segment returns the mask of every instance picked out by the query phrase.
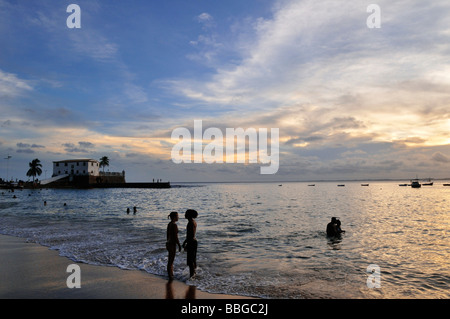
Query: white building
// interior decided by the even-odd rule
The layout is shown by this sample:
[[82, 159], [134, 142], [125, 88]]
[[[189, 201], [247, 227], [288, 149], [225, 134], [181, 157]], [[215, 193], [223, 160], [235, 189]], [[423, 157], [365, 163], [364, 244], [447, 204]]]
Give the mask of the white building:
[[99, 162], [95, 160], [91, 159], [71, 159], [73, 160], [53, 161], [53, 173], [52, 177], [63, 175], [67, 174], [75, 176], [99, 176]]

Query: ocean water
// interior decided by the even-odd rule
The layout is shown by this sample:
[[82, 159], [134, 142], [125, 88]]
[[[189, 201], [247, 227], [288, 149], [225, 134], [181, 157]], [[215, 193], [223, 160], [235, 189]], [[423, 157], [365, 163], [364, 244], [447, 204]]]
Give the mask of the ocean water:
[[[1, 189], [0, 202], [0, 233], [20, 237], [49, 247], [77, 262], [118, 267], [125, 269], [137, 269], [166, 277], [167, 252], [165, 248], [167, 217], [171, 211], [181, 212], [178, 224], [180, 242], [184, 240], [187, 221], [183, 218], [185, 209], [197, 209], [198, 268], [196, 277], [189, 279], [185, 252], [177, 253], [175, 261], [175, 278], [208, 292], [234, 294], [270, 298], [450, 298], [450, 247], [448, 235], [450, 228], [450, 187], [444, 187], [441, 183], [416, 189], [398, 186], [399, 182], [372, 182], [368, 187], [356, 182], [346, 182], [344, 187], [337, 187], [338, 182], [321, 182], [311, 186], [305, 183], [223, 183], [174, 185], [172, 189], [111, 189], [67, 190], [51, 189], [14, 191], [14, 195]], [[339, 217], [346, 232], [338, 239], [326, 238], [325, 228], [333, 215]], [[369, 288], [368, 281], [375, 275], [366, 271], [371, 264], [379, 267], [379, 288]], [[137, 206], [137, 214], [133, 215], [133, 206]], [[130, 215], [125, 214], [128, 206], [131, 211]]]

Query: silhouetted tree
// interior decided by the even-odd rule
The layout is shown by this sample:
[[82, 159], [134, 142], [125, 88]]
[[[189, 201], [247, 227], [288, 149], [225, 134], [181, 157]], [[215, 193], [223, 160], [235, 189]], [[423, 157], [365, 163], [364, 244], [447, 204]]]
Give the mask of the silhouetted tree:
[[104, 156], [100, 158], [100, 162], [99, 166], [102, 167], [103, 167], [103, 171], [104, 173], [105, 166], [109, 166], [109, 158], [106, 156]]
[[39, 159], [34, 159], [29, 163], [29, 167], [30, 167], [26, 175], [29, 177], [33, 177], [33, 183], [34, 183], [36, 175], [40, 176], [42, 173], [42, 168], [41, 170], [42, 165]]

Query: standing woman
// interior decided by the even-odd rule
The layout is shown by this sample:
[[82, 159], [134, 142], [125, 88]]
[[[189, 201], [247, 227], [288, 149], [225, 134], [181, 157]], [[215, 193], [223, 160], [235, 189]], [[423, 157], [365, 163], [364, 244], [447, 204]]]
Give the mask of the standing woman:
[[195, 220], [194, 220], [198, 215], [197, 211], [190, 209], [188, 209], [185, 214], [185, 218], [188, 219], [187, 229], [187, 233], [185, 241], [183, 243], [183, 247], [187, 253], [187, 264], [190, 270], [190, 277], [194, 276], [196, 267], [197, 241], [196, 236], [195, 238], [196, 232], [197, 224]]
[[181, 250], [181, 246], [178, 237], [178, 227], [176, 223], [178, 220], [178, 212], [171, 212], [168, 216], [171, 220], [167, 227], [167, 235], [166, 248], [169, 253], [168, 260], [167, 269], [169, 280], [173, 280], [174, 274], [173, 265], [176, 253], [176, 246], [178, 245], [180, 252]]

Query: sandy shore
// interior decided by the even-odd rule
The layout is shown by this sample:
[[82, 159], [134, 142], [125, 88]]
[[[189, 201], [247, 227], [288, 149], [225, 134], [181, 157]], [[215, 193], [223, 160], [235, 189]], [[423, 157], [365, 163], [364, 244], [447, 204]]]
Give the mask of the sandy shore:
[[75, 262], [65, 257], [59, 256], [58, 252], [34, 243], [27, 243], [25, 239], [8, 236], [0, 235], [0, 298], [47, 299], [190, 299], [241, 299], [247, 297], [219, 294], [212, 294], [200, 291], [193, 286], [189, 286], [182, 282], [176, 281], [169, 283], [166, 279], [149, 274], [143, 271], [135, 270], [122, 270], [116, 267], [97, 266], [80, 263], [75, 263], [80, 267], [81, 288], [68, 288], [67, 280], [71, 273], [67, 272], [67, 267]]

